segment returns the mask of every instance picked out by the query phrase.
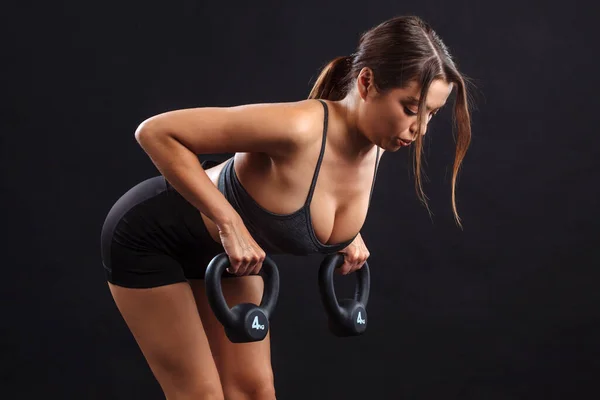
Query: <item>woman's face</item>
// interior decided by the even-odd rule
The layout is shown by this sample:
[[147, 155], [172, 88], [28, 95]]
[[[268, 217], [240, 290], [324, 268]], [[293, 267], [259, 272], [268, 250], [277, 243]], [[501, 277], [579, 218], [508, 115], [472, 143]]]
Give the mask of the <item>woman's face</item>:
[[[363, 79], [359, 75], [358, 88], [363, 102], [359, 108], [359, 113], [357, 122], [359, 130], [373, 143], [387, 151], [396, 151], [409, 145], [416, 139], [418, 102], [421, 89], [417, 82], [411, 82], [408, 87], [391, 89], [382, 93], [378, 92], [374, 86]], [[424, 135], [430, 120], [446, 102], [452, 90], [452, 85], [442, 80], [434, 80], [431, 85], [426, 98], [427, 116], [422, 123], [421, 133]]]

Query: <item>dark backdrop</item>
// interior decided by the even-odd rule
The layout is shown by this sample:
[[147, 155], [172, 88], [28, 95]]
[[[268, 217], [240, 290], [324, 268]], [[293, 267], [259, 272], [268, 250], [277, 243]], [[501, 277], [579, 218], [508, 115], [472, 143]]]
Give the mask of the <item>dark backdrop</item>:
[[[431, 219], [415, 197], [407, 150], [384, 155], [363, 235], [371, 254], [372, 281], [368, 331], [363, 337], [341, 340], [329, 335], [315, 280], [320, 257], [277, 257], [281, 272], [281, 297], [272, 324], [273, 362], [279, 399], [573, 399], [596, 398], [600, 358], [598, 211], [598, 74], [592, 61], [596, 59], [597, 18], [584, 3], [439, 1], [421, 2], [378, 1], [284, 2], [154, 2], [23, 2], [4, 9], [2, 20], [2, 133], [0, 137], [2, 204], [2, 272], [1, 387], [11, 398], [114, 399], [159, 399], [161, 392], [115, 306], [105, 284], [99, 249], [100, 227], [112, 203], [131, 186], [158, 173], [133, 137], [137, 125], [151, 115], [178, 108], [298, 100], [306, 97], [321, 67], [333, 57], [352, 53], [361, 32], [394, 15], [415, 14], [430, 22], [448, 45], [460, 68], [474, 83], [473, 142], [458, 183], [458, 203], [465, 227], [463, 232], [452, 222], [449, 181], [453, 156], [450, 107], [432, 123], [427, 139], [426, 189], [434, 215]], [[339, 292], [350, 291], [351, 278], [338, 280]]]

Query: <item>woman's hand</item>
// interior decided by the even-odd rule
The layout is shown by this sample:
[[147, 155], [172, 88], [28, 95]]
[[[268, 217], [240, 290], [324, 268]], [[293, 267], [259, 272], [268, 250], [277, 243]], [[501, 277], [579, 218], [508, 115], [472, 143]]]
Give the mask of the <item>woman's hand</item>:
[[218, 226], [221, 242], [227, 255], [229, 256], [230, 266], [227, 270], [230, 273], [240, 276], [258, 274], [261, 268], [266, 255], [265, 251], [260, 247], [251, 235], [239, 215], [235, 215], [229, 223]]
[[335, 269], [344, 276], [355, 271], [361, 268], [370, 255], [370, 254], [360, 234], [360, 232], [351, 244], [339, 252], [344, 255], [344, 262], [341, 267]]

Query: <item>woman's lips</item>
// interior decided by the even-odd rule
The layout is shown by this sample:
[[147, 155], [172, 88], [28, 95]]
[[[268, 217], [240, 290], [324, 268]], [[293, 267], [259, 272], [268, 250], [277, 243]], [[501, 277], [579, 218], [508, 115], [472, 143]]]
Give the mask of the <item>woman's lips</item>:
[[399, 145], [403, 147], [409, 146], [411, 143], [412, 142], [406, 141], [400, 138], [396, 138], [397, 145]]

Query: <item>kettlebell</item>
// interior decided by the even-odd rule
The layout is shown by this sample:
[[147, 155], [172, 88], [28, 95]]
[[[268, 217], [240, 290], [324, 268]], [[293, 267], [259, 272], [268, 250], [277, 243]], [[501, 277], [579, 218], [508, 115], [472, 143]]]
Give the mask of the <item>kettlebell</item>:
[[227, 253], [221, 253], [214, 257], [208, 265], [205, 275], [205, 284], [208, 301], [212, 310], [216, 317], [224, 327], [226, 335], [232, 343], [244, 343], [264, 340], [269, 329], [269, 319], [275, 308], [279, 292], [279, 274], [275, 262], [267, 255], [263, 263], [260, 273], [264, 281], [264, 290], [262, 299], [259, 306], [252, 303], [241, 303], [230, 309], [224, 297], [221, 284], [221, 278], [225, 269], [231, 265]]
[[368, 264], [366, 261], [362, 267], [354, 273], [357, 278], [354, 297], [353, 299], [345, 298], [338, 301], [335, 293], [333, 271], [343, 265], [344, 259], [343, 254], [337, 253], [325, 257], [320, 266], [319, 271], [319, 287], [321, 299], [328, 318], [329, 328], [334, 335], [340, 337], [357, 336], [365, 332], [367, 325], [367, 314], [366, 309], [369, 295], [370, 283], [370, 273]]

